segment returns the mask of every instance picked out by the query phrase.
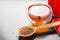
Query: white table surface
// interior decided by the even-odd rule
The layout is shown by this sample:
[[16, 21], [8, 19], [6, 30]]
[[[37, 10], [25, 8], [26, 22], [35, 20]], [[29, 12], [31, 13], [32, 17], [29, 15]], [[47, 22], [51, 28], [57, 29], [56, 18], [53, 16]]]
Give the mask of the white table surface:
[[[49, 2], [46, 0], [37, 0], [39, 1], [35, 0], [36, 1], [32, 0], [27, 1], [29, 0], [25, 1], [27, 0], [19, 0], [21, 1], [17, 0], [19, 1], [15, 0], [7, 0], [9, 1], [5, 0], [0, 0], [0, 40], [18, 40], [16, 36], [17, 34], [17, 29], [22, 26], [25, 25], [29, 25], [30, 23], [30, 22], [27, 17], [26, 15], [27, 13], [27, 9], [29, 5], [36, 3], [43, 3], [47, 4]], [[50, 35], [42, 37], [37, 37], [33, 40], [60, 40], [59, 36], [56, 34], [52, 34], [54, 35]]]

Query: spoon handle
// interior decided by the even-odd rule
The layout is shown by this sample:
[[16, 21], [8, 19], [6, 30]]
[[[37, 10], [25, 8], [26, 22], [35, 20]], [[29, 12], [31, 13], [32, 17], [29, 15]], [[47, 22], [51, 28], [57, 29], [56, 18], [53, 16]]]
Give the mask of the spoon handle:
[[49, 28], [54, 27], [60, 25], [60, 21], [52, 23], [50, 23], [40, 26], [37, 27], [37, 30], [39, 28], [40, 29], [45, 28]]

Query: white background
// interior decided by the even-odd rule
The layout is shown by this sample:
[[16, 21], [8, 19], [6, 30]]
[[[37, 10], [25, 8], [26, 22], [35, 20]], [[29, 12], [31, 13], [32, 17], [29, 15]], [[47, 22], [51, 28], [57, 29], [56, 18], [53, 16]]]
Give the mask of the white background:
[[[47, 4], [49, 2], [46, 0], [0, 0], [0, 40], [17, 40], [17, 36], [16, 38], [17, 34], [17, 29], [22, 26], [25, 25], [29, 25], [30, 23], [30, 22], [27, 17], [26, 14], [27, 16], [27, 10], [28, 6], [34, 3], [43, 3]], [[39, 37], [34, 40], [49, 40], [50, 37], [50, 40], [59, 40], [59, 38], [57, 34], [53, 34], [55, 35], [50, 35], [45, 37], [39, 38]]]

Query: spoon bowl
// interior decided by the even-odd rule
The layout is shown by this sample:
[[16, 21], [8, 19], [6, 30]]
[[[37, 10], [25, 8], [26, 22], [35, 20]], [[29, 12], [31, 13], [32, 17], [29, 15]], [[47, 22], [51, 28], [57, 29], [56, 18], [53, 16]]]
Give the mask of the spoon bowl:
[[36, 32], [36, 28], [35, 28], [32, 26], [24, 26], [18, 29], [18, 35], [23, 37], [27, 37], [34, 34]]

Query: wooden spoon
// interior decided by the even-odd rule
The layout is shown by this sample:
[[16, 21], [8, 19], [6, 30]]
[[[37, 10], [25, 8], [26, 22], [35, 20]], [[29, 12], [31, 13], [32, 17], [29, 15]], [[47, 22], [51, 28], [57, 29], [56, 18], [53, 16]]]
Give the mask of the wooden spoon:
[[37, 29], [49, 28], [54, 27], [58, 25], [60, 25], [60, 21], [57, 22], [45, 24], [41, 26], [36, 27], [32, 26], [34, 27], [30, 26], [24, 26], [18, 29], [18, 36], [27, 37], [31, 36], [32, 35], [36, 32]]

